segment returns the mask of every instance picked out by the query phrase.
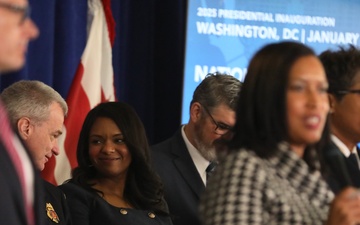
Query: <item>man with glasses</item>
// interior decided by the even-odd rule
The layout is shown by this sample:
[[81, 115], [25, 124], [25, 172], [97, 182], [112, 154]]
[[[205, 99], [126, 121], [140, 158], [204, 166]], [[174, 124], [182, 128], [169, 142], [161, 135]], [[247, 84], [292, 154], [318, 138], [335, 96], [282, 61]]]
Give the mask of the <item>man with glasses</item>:
[[319, 56], [324, 66], [329, 84], [329, 94], [330, 112], [329, 116], [330, 122], [332, 146], [330, 146], [340, 152], [340, 156], [343, 155], [346, 166], [346, 172], [349, 177], [347, 181], [343, 174], [339, 173], [340, 170], [339, 165], [327, 162], [330, 170], [328, 178], [329, 183], [332, 189], [337, 192], [342, 188], [350, 184], [360, 188], [360, 178], [359, 149], [357, 145], [360, 141], [360, 50], [351, 45], [347, 48], [341, 47], [336, 51], [327, 50]]
[[152, 147], [152, 156], [155, 169], [160, 176], [164, 184], [165, 192], [165, 198], [168, 204], [170, 213], [172, 215], [174, 225], [181, 225], [185, 224], [194, 225], [199, 225], [198, 209], [199, 199], [206, 186], [207, 174], [213, 170], [213, 165], [217, 160], [216, 143], [217, 143], [232, 136], [232, 129], [235, 124], [235, 112], [241, 86], [241, 82], [232, 76], [219, 73], [208, 74], [195, 90], [190, 106], [190, 118], [188, 123], [181, 126], [174, 136]]
[[[19, 139], [14, 133], [9, 122], [7, 114], [0, 100], [0, 122], [1, 126], [0, 133], [0, 191], [1, 195], [0, 202], [0, 216], [2, 224], [15, 225], [40, 225], [45, 223], [41, 218], [42, 214], [38, 209], [40, 204], [42, 204], [42, 198], [41, 193], [42, 189], [40, 177], [36, 171], [28, 153], [24, 148]], [[26, 56], [25, 55], [28, 43], [32, 39], [36, 38], [39, 32], [36, 26], [29, 17], [29, 8], [27, 0], [0, 0], [0, 74], [6, 72], [14, 71], [20, 69], [24, 65]]]

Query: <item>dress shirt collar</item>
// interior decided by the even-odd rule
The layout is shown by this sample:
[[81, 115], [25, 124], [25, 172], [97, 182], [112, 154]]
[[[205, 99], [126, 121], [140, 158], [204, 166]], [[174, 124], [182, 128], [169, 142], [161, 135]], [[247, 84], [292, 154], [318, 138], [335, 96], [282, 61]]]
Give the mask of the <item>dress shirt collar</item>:
[[360, 161], [356, 145], [353, 147], [351, 151], [350, 151], [344, 143], [338, 138], [335, 135], [331, 134], [331, 138], [332, 140], [335, 144], [340, 150], [347, 159], [350, 155], [351, 154], [355, 154], [356, 158], [359, 168], [360, 170]]
[[340, 139], [333, 134], [331, 134], [331, 139], [336, 145], [344, 155], [345, 157], [349, 157], [351, 153], [353, 153], [357, 155], [357, 159], [358, 157], [357, 149], [356, 144], [351, 150], [349, 149], [348, 148]]
[[206, 184], [206, 169], [210, 162], [203, 157], [199, 152], [191, 143], [188, 139], [184, 131], [185, 125], [181, 127], [181, 133], [187, 148], [191, 157], [204, 184]]

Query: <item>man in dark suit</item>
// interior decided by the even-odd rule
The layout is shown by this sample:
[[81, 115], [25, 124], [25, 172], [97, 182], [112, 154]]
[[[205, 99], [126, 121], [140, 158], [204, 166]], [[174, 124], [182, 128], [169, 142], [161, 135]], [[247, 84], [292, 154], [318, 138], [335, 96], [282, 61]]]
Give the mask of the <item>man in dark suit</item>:
[[[1, 126], [0, 137], [0, 191], [1, 195], [0, 202], [0, 216], [2, 224], [13, 225], [40, 225], [44, 224], [39, 207], [42, 203], [42, 187], [39, 175], [34, 166], [26, 150], [21, 143], [18, 137], [13, 131], [9, 122], [7, 114], [0, 100], [0, 122]], [[8, 72], [18, 70], [24, 65], [27, 46], [29, 41], [37, 37], [39, 32], [36, 26], [29, 17], [29, 6], [27, 0], [0, 0], [0, 73]]]
[[[21, 138], [27, 146], [36, 166], [38, 170], [43, 170], [47, 161], [54, 155], [59, 155], [58, 137], [62, 134], [62, 129], [65, 115], [67, 114], [68, 108], [64, 99], [54, 89], [40, 81], [35, 81], [23, 80], [14, 83], [2, 91], [0, 96], [3, 101], [4, 105], [9, 113], [11, 123], [17, 130]], [[48, 224], [62, 224], [71, 225], [70, 216], [64, 195], [59, 188], [43, 180], [45, 189], [45, 203], [41, 206], [44, 218], [47, 218]]]
[[344, 158], [346, 171], [350, 177], [350, 181], [345, 181], [343, 175], [338, 173], [339, 167], [335, 165], [330, 165], [330, 174], [329, 178], [331, 187], [336, 193], [345, 186], [352, 184], [353, 186], [360, 187], [360, 171], [359, 150], [357, 145], [360, 141], [360, 50], [351, 45], [347, 48], [341, 47], [336, 51], [327, 50], [319, 56], [324, 66], [329, 84], [329, 90], [330, 116], [329, 114], [331, 132], [332, 146], [336, 149], [341, 152]]
[[170, 213], [172, 215], [174, 225], [199, 225], [198, 208], [200, 197], [206, 186], [207, 175], [208, 167], [218, 160], [215, 147], [215, 143], [224, 138], [229, 138], [232, 128], [235, 124], [235, 113], [237, 101], [240, 92], [241, 82], [237, 79], [230, 75], [216, 73], [207, 75], [195, 90], [190, 106], [190, 118], [188, 123], [180, 127], [173, 137], [163, 142], [152, 147], [152, 153], [153, 163], [156, 171], [160, 176], [164, 184], [165, 190], [165, 198], [168, 204]]

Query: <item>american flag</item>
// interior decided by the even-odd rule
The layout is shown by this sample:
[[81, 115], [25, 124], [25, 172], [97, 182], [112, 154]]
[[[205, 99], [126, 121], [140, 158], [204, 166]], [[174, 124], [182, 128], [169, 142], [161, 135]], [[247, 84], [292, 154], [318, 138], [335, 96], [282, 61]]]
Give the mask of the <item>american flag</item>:
[[71, 177], [71, 170], [77, 166], [76, 151], [78, 139], [82, 124], [88, 111], [100, 103], [106, 101], [115, 101], [114, 77], [112, 63], [112, 47], [115, 37], [115, 23], [111, 11], [110, 0], [88, 0], [88, 22], [87, 31], [88, 33], [86, 46], [83, 53], [66, 101], [69, 107], [69, 111], [64, 123], [63, 132], [59, 139], [60, 154], [56, 157], [51, 158], [42, 172], [42, 177], [55, 185], [59, 185]]

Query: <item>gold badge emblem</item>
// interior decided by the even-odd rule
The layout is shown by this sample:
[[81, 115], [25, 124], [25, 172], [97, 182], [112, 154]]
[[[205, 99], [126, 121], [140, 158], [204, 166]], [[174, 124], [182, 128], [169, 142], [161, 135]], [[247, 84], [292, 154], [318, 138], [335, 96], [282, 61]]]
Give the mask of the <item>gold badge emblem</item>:
[[60, 221], [58, 216], [53, 207], [51, 204], [52, 203], [46, 203], [46, 207], [47, 215], [50, 219], [52, 221], [56, 223], [60, 223], [58, 222]]

